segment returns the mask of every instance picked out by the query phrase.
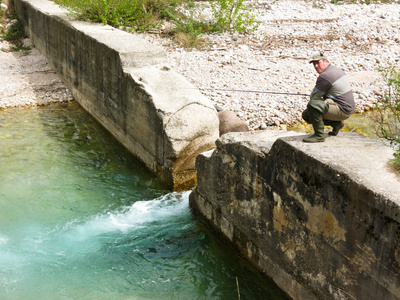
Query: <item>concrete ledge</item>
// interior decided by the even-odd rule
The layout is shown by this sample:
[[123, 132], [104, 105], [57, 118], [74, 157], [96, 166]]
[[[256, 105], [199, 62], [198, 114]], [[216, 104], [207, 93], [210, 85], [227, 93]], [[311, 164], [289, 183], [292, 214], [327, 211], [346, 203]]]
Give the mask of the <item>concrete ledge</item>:
[[187, 189], [195, 185], [195, 158], [197, 154], [215, 147], [215, 141], [219, 135], [219, 122], [217, 113], [212, 103], [182, 77], [168, 67], [166, 56], [163, 50], [136, 36], [104, 25], [75, 21], [70, 18], [65, 10], [52, 2], [45, 0], [15, 0], [14, 5], [18, 15], [36, 48], [47, 57], [52, 66], [71, 90], [76, 100], [152, 171], [156, 173], [167, 188], [176, 190]]
[[294, 299], [400, 299], [400, 180], [385, 167], [388, 159], [393, 158], [393, 151], [379, 142], [367, 139], [358, 134], [342, 133], [338, 136], [328, 138], [325, 143], [309, 144], [301, 142], [304, 135], [290, 132], [266, 131], [254, 133], [230, 133], [223, 136], [217, 141], [217, 149], [202, 154], [197, 158], [198, 184], [190, 196], [190, 208], [222, 236], [229, 241], [253, 264], [272, 279]]

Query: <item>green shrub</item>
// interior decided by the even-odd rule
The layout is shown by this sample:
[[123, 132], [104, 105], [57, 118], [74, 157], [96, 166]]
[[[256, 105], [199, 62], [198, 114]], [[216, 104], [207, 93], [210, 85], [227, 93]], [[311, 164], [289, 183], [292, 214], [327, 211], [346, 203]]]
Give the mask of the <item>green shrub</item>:
[[[65, 0], [56, 0], [57, 4], [67, 7], [78, 19], [90, 21], [101, 22], [116, 27], [123, 27], [128, 28], [133, 31], [147, 31], [159, 25], [160, 20], [164, 19], [175, 24], [175, 30], [166, 34], [172, 34], [175, 38], [175, 40], [187, 47], [199, 47], [201, 39], [201, 35], [205, 33], [227, 31], [246, 32], [251, 31], [256, 29], [259, 23], [255, 21], [255, 17], [251, 14], [251, 10], [247, 6], [243, 5], [243, 0], [216, 0], [211, 2], [214, 19], [208, 21], [200, 20], [193, 15], [196, 8], [194, 1], [176, 0]], [[185, 9], [190, 12], [189, 16], [181, 12], [176, 8], [180, 5], [184, 5]]]
[[212, 7], [216, 31], [242, 32], [251, 31], [255, 30], [260, 23], [256, 21], [251, 9], [243, 4], [243, 0], [218, 0], [212, 2]]
[[382, 96], [379, 97], [376, 108], [376, 113], [374, 116], [374, 120], [377, 124], [376, 129], [377, 135], [385, 140], [389, 141], [390, 145], [396, 149], [395, 159], [393, 161], [393, 165], [400, 171], [400, 71], [397, 71], [394, 67], [388, 70], [380, 69], [387, 85], [387, 90], [383, 92]]
[[129, 27], [136, 31], [145, 31], [153, 28], [157, 26], [160, 19], [159, 17], [161, 10], [165, 7], [179, 3], [184, 0], [110, 0], [56, 0], [57, 3], [68, 8], [78, 19], [99, 22], [113, 26], [118, 27], [118, 26]]
[[202, 34], [217, 32], [223, 32], [227, 31], [231, 32], [238, 32], [243, 33], [255, 30], [259, 24], [255, 19], [248, 7], [243, 5], [243, 0], [211, 0], [210, 3], [212, 11], [212, 19], [208, 20], [202, 20], [199, 16], [195, 16], [194, 13], [196, 9], [194, 2], [188, 2], [185, 7], [187, 11], [190, 11], [190, 16], [186, 15], [176, 10], [176, 7], [171, 6], [163, 10], [162, 13], [163, 18], [174, 23], [176, 27], [173, 31], [174, 40], [185, 47], [198, 48], [202, 46], [203, 39], [201, 38]]
[[21, 43], [21, 41], [25, 36], [25, 34], [22, 26], [20, 22], [18, 22], [18, 23], [10, 28], [4, 35], [4, 39], [8, 41], [13, 44], [17, 45]]
[[27, 47], [23, 45], [23, 42], [26, 37], [27, 39], [27, 36], [24, 31], [22, 24], [18, 21], [15, 25], [11, 27], [8, 31], [3, 33], [3, 39], [11, 43], [12, 45], [10, 48], [11, 51], [22, 51], [25, 53], [23, 54], [28, 54], [31, 49], [31, 47]]
[[193, 2], [190, 2], [184, 6], [190, 9], [190, 15], [188, 16], [179, 11], [173, 6], [163, 9], [161, 16], [165, 19], [173, 23], [176, 27], [170, 32], [164, 32], [167, 34], [172, 34], [174, 41], [186, 48], [201, 48], [204, 41], [201, 35], [212, 31], [209, 23], [200, 19], [194, 15], [195, 7]]

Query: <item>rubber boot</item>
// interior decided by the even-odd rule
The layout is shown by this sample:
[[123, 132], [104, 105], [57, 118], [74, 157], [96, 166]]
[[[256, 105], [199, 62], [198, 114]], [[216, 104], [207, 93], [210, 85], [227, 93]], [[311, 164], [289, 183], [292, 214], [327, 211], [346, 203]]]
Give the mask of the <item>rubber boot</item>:
[[344, 122], [342, 121], [335, 121], [334, 123], [333, 121], [331, 125], [333, 129], [332, 131], [328, 133], [328, 135], [333, 136], [337, 136], [339, 132], [344, 126]]
[[321, 120], [320, 122], [312, 124], [314, 129], [314, 131], [315, 133], [309, 137], [303, 139], [303, 142], [310, 143], [324, 142], [325, 141], [324, 126], [324, 122]]
[[303, 138], [303, 142], [309, 143], [324, 142], [325, 140], [324, 127], [325, 125], [322, 116], [324, 114], [329, 110], [329, 106], [323, 101], [315, 100], [317, 101], [310, 101], [307, 106], [308, 119], [312, 125], [314, 130], [314, 134], [307, 138]]

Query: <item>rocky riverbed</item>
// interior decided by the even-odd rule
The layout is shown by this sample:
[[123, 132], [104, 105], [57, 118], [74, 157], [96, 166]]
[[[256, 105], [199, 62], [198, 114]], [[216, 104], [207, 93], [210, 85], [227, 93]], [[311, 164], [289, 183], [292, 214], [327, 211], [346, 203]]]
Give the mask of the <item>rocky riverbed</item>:
[[[183, 48], [159, 34], [141, 34], [142, 37], [165, 48], [172, 68], [184, 76], [218, 106], [225, 110], [233, 111], [253, 129], [257, 129], [272, 125], [282, 128], [301, 121], [301, 113], [308, 101], [307, 96], [293, 94], [309, 94], [318, 75], [307, 61], [314, 52], [323, 51], [329, 56], [331, 62], [346, 71], [350, 79], [355, 95], [358, 113], [369, 110], [386, 87], [385, 83], [377, 69], [381, 67], [387, 68], [400, 65], [400, 4], [333, 4], [328, 0], [313, 1], [273, 0], [256, 0], [246, 3], [252, 6], [261, 26], [253, 33], [244, 35], [224, 33], [204, 36], [205, 46], [200, 50]], [[2, 84], [0, 90], [0, 107], [4, 107], [43, 104], [54, 101], [69, 101], [71, 96], [66, 88], [50, 69], [45, 59], [34, 50], [28, 55], [7, 51], [8, 47], [5, 42], [0, 41], [0, 61]], [[200, 2], [205, 13], [210, 12], [207, 2]]]
[[56, 102], [63, 102], [73, 100], [71, 93], [61, 80], [59, 76], [52, 70], [46, 58], [35, 49], [30, 50], [29, 54], [22, 52], [9, 51], [12, 45], [4, 41], [0, 41], [0, 76], [1, 80], [0, 89], [0, 109], [4, 109], [12, 107], [23, 107], [25, 108], [45, 105]]

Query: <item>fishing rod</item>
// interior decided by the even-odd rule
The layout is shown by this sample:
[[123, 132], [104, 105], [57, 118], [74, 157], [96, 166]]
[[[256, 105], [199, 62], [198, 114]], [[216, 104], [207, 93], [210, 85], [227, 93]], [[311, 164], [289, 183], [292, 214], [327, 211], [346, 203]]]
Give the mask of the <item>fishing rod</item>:
[[213, 90], [217, 91], [234, 92], [239, 92], [254, 93], [271, 94], [286, 95], [305, 96], [309, 96], [309, 94], [296, 93], [284, 92], [263, 91], [251, 90], [232, 89], [228, 89], [210, 88], [196, 88], [194, 89], [205, 90]]

